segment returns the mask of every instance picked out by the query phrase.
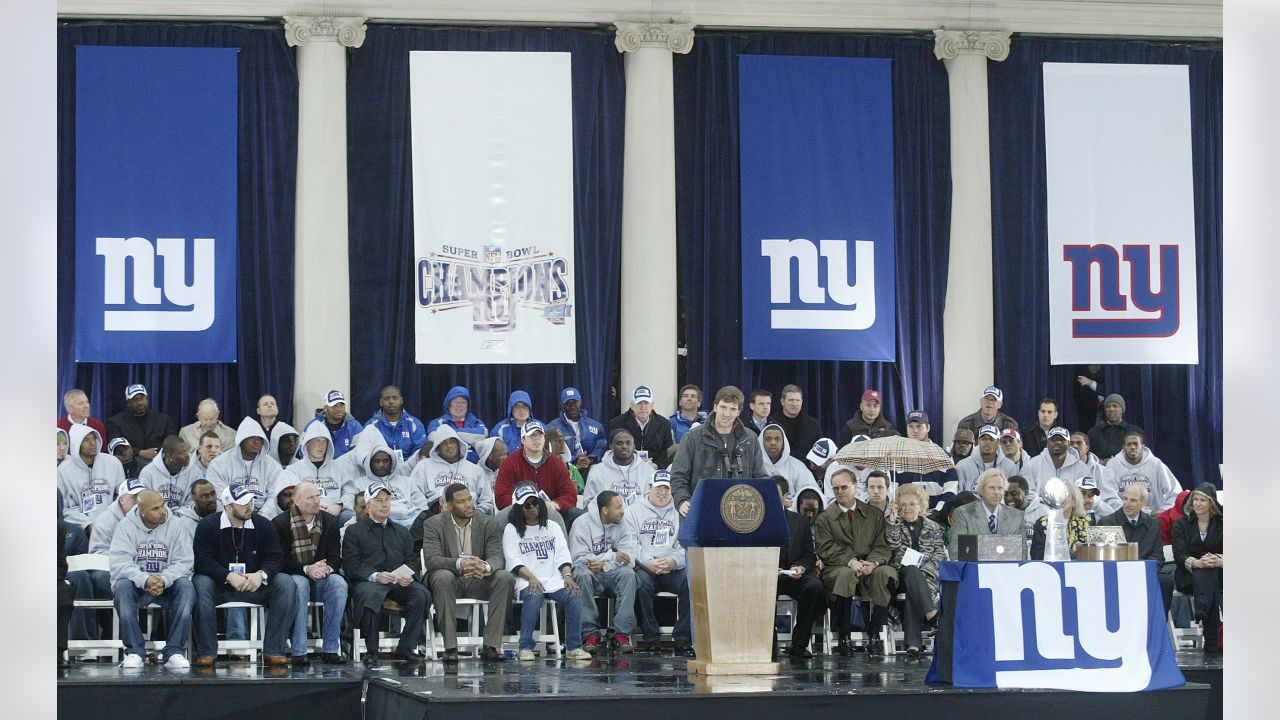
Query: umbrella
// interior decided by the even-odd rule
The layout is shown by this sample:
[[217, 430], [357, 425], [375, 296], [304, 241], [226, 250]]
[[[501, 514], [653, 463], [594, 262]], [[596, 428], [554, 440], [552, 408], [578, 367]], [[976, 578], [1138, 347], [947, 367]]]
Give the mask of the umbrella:
[[886, 437], [849, 443], [834, 456], [835, 463], [877, 469], [895, 474], [901, 471], [922, 474], [954, 468], [954, 464], [948, 453], [937, 444], [898, 436]]

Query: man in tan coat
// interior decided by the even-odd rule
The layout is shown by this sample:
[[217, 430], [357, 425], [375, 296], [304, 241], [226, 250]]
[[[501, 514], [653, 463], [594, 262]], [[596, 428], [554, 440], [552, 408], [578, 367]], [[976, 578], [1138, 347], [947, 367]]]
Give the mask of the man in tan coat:
[[[851, 651], [850, 643], [852, 600], [854, 596], [870, 598], [873, 608], [868, 633], [877, 638], [887, 619], [887, 612], [898, 580], [896, 570], [889, 565], [890, 551], [884, 536], [884, 516], [882, 511], [856, 499], [854, 495], [855, 481], [852, 471], [842, 468], [829, 479], [836, 500], [816, 518], [815, 537], [817, 553], [824, 565], [822, 580], [839, 623], [839, 643], [835, 652], [847, 656]], [[879, 640], [875, 638], [868, 649], [874, 654], [883, 654], [883, 648]]]

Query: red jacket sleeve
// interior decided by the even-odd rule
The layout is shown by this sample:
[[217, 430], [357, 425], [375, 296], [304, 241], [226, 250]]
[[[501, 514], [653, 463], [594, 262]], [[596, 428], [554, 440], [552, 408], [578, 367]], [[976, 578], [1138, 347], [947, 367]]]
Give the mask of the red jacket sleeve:
[[565, 464], [560, 458], [554, 456], [548, 459], [548, 465], [546, 469], [550, 474], [550, 479], [555, 490], [552, 498], [562, 510], [576, 507], [578, 500], [577, 491]]

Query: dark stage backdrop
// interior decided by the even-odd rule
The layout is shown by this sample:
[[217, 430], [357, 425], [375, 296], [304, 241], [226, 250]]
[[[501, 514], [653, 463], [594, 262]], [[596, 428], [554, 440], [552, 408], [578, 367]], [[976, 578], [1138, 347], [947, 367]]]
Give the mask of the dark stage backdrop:
[[[224, 421], [234, 426], [244, 414], [253, 414], [259, 394], [274, 393], [282, 409], [292, 407], [294, 356], [294, 223], [298, 108], [298, 83], [293, 50], [287, 46], [283, 30], [224, 25], [114, 24], [77, 24], [58, 27], [58, 382], [57, 413], [63, 415], [61, 392], [76, 386], [88, 392], [95, 416], [104, 418], [124, 409], [124, 387], [137, 381], [147, 385], [153, 409], [168, 413], [178, 427], [193, 422], [198, 401], [209, 396], [220, 402]], [[236, 363], [205, 364], [115, 364], [74, 362], [75, 220], [75, 48], [81, 45], [239, 47], [238, 178], [238, 350]]]
[[1186, 488], [1207, 480], [1222, 485], [1218, 467], [1222, 460], [1222, 45], [1204, 45], [1015, 37], [1007, 61], [988, 63], [989, 87], [995, 305], [995, 381], [1006, 392], [1005, 410], [1026, 425], [1034, 422], [1038, 399], [1050, 395], [1065, 404], [1059, 421], [1079, 430], [1073, 395], [1074, 367], [1049, 365], [1046, 247], [1047, 239], [1043, 85], [1042, 62], [1181, 64], [1189, 65], [1194, 190], [1200, 365], [1120, 365], [1105, 368], [1103, 392], [1118, 392], [1126, 398], [1126, 419], [1145, 429], [1152, 452], [1162, 458]]

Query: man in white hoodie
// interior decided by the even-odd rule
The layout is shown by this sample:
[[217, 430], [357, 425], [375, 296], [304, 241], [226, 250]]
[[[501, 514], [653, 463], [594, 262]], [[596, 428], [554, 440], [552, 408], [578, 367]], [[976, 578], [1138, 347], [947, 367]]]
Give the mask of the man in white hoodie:
[[97, 432], [87, 425], [72, 424], [68, 432], [70, 454], [57, 468], [57, 486], [64, 498], [64, 521], [82, 527], [88, 534], [96, 517], [112, 502], [115, 489], [125, 480], [125, 473], [119, 460], [107, 453], [100, 452], [102, 441]]
[[196, 463], [192, 462], [187, 443], [178, 436], [167, 436], [162, 443], [160, 456], [141, 470], [139, 478], [145, 487], [158, 493], [164, 498], [166, 506], [172, 510], [191, 505], [190, 488], [192, 482], [203, 476]]
[[[136, 504], [138, 493], [145, 489], [139, 479], [133, 478], [121, 482], [116, 491], [117, 499], [109, 504], [96, 517], [88, 543], [88, 553], [108, 556], [115, 528]], [[78, 600], [110, 600], [112, 596], [110, 572], [100, 570], [84, 570], [68, 574], [68, 580], [74, 588], [74, 598]], [[78, 609], [73, 611], [70, 631], [72, 640], [99, 639], [99, 629], [96, 620], [102, 618], [98, 610]]]
[[[349, 504], [344, 502], [344, 496], [350, 477], [355, 471], [351, 464], [334, 458], [334, 445], [325, 423], [310, 423], [302, 437], [303, 458], [291, 464], [280, 473], [269, 494], [273, 499], [285, 488], [307, 482], [314, 484], [319, 497], [321, 510], [334, 518], [338, 528], [355, 515]], [[274, 501], [264, 504], [262, 513], [264, 517], [273, 518], [282, 512]]]
[[1020, 474], [1026, 479], [1031, 495], [1038, 498], [1040, 490], [1050, 478], [1057, 477], [1064, 481], [1078, 486], [1085, 477], [1089, 477], [1089, 468], [1069, 446], [1070, 434], [1064, 427], [1053, 427], [1047, 435], [1045, 448], [1038, 456], [1023, 464]]
[[999, 429], [995, 425], [987, 424], [978, 429], [977, 450], [956, 464], [956, 472], [958, 484], [957, 492], [968, 491], [977, 493], [977, 479], [986, 470], [999, 469], [1006, 478], [1019, 474], [1017, 467], [998, 448]]
[[774, 423], [765, 424], [757, 439], [762, 451], [764, 471], [768, 476], [780, 475], [788, 480], [790, 498], [794, 499], [806, 488], [816, 489], [821, 495], [821, 489], [804, 462], [792, 456], [789, 442], [781, 426]]
[[124, 669], [140, 668], [144, 665], [145, 643], [138, 621], [138, 609], [149, 604], [158, 605], [168, 611], [169, 629], [168, 640], [162, 653], [166, 668], [185, 669], [190, 667], [185, 655], [196, 594], [191, 580], [193, 561], [192, 543], [186, 532], [175, 523], [169, 522], [170, 513], [162, 497], [154, 491], [144, 490], [138, 494], [138, 504], [116, 528], [109, 553], [115, 605], [120, 625], [121, 638], [125, 646]]
[[604, 490], [609, 490], [621, 496], [625, 505], [630, 506], [646, 494], [655, 472], [652, 464], [640, 460], [635, 451], [635, 441], [630, 431], [624, 428], [616, 428], [609, 435], [609, 451], [602, 456], [601, 461], [592, 471], [583, 491], [584, 507], [591, 509], [596, 496]]
[[646, 496], [639, 499], [628, 508], [624, 518], [624, 525], [637, 544], [638, 550], [635, 565], [643, 638], [638, 647], [641, 651], [658, 651], [660, 632], [654, 609], [654, 599], [658, 592], [671, 592], [677, 595], [677, 620], [672, 632], [676, 655], [686, 655], [692, 647], [690, 593], [686, 572], [686, 551], [677, 539], [680, 517], [671, 496], [670, 473], [666, 470], [658, 470], [654, 475]]
[[621, 497], [606, 489], [598, 494], [593, 504], [573, 523], [569, 540], [574, 565], [573, 576], [581, 590], [583, 599], [582, 630], [585, 634], [583, 649], [594, 655], [602, 646], [596, 597], [600, 591], [611, 591], [616, 599], [613, 623], [615, 631], [612, 641], [619, 652], [629, 653], [633, 650], [631, 636], [635, 623], [634, 605], [637, 581], [634, 570], [638, 549], [636, 540], [623, 523], [625, 505]]
[[381, 482], [390, 494], [390, 520], [408, 531], [421, 511], [427, 509], [428, 504], [412, 478], [399, 472], [400, 461], [398, 452], [392, 450], [382, 439], [381, 433], [375, 427], [374, 432], [377, 436], [377, 441], [370, 449], [361, 466], [361, 474], [348, 480], [344, 494], [344, 506], [354, 507], [355, 495], [359, 492], [365, 492], [373, 482]]
[[1109, 461], [1107, 467], [1114, 472], [1117, 489], [1121, 494], [1131, 484], [1142, 484], [1147, 491], [1148, 503], [1146, 510], [1154, 516], [1172, 507], [1182, 486], [1166, 465], [1145, 446], [1143, 433], [1133, 430], [1125, 434], [1123, 450]]
[[466, 460], [469, 448], [451, 425], [442, 423], [430, 434], [429, 439], [432, 444], [427, 458], [417, 463], [410, 477], [429, 506], [438, 505], [448, 485], [459, 483], [467, 487], [473, 500], [475, 510], [488, 515], [496, 513], [492, 486], [486, 481], [485, 474], [478, 465]]
[[234, 447], [226, 448], [210, 465], [206, 476], [213, 484], [219, 496], [232, 484], [241, 484], [254, 493], [254, 512], [261, 513], [267, 512], [278, 513], [273, 494], [271, 503], [264, 502], [282, 469], [278, 461], [270, 456], [266, 446], [267, 436], [257, 421], [250, 417], [245, 417], [237, 428]]

